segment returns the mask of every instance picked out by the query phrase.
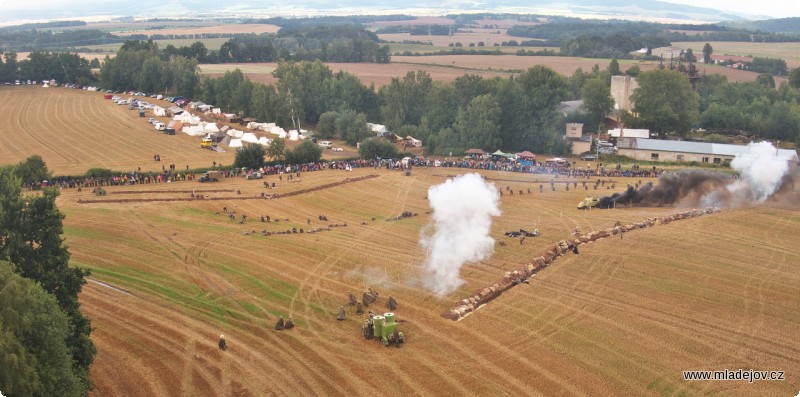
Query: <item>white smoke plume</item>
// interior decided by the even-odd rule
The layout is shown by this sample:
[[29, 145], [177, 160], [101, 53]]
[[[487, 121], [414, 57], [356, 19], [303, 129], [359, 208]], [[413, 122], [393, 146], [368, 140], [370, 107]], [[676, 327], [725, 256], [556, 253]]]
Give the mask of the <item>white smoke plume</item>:
[[425, 281], [426, 287], [441, 297], [453, 291], [465, 282], [460, 277], [460, 269], [465, 263], [479, 261], [493, 254], [494, 240], [489, 235], [493, 216], [499, 216], [499, 194], [494, 186], [485, 182], [479, 174], [473, 173], [463, 175], [447, 180], [442, 184], [430, 187], [428, 191], [428, 199], [433, 210], [431, 224], [426, 230], [433, 228], [432, 233], [423, 230], [420, 239], [420, 245], [427, 250], [427, 259], [424, 265], [426, 274]]
[[747, 152], [734, 158], [731, 162], [731, 167], [739, 171], [741, 178], [727, 188], [734, 194], [744, 194], [748, 199], [758, 203], [762, 203], [780, 188], [782, 182], [789, 169], [787, 159], [778, 157], [776, 148], [769, 142], [763, 141], [756, 143], [749, 143]]

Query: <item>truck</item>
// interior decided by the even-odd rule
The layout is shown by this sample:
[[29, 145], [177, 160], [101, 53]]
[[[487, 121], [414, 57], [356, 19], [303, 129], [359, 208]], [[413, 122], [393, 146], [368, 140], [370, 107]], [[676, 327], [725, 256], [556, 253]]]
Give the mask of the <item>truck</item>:
[[201, 139], [200, 147], [203, 148], [208, 149], [212, 149], [212, 151], [216, 145], [217, 147], [217, 143], [212, 139], [208, 137]]
[[203, 174], [199, 179], [198, 177], [198, 181], [202, 183], [207, 182], [218, 182], [221, 177], [222, 177], [222, 173], [219, 171], [207, 171], [207, 172]]

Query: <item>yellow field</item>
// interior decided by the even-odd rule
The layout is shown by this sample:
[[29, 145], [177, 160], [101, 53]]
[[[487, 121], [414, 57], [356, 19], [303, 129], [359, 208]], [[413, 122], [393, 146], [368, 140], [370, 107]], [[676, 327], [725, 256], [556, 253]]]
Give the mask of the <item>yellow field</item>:
[[[712, 46], [713, 54], [722, 55], [748, 56], [770, 58], [777, 58], [785, 60], [790, 69], [800, 67], [800, 43], [765, 43], [743, 42], [712, 42], [708, 42]], [[702, 48], [706, 42], [674, 42], [671, 46], [681, 49], [685, 49], [692, 48], [693, 52], [698, 58], [702, 58]]]
[[[800, 346], [796, 343], [800, 321], [800, 253], [794, 242], [800, 229], [798, 192], [785, 192], [784, 200], [661, 225], [582, 246], [579, 254], [566, 255], [525, 284], [518, 285], [458, 323], [439, 316], [454, 304], [531, 260], [577, 227], [586, 232], [679, 212], [686, 208], [624, 208], [581, 212], [574, 208], [588, 191], [577, 189], [538, 192], [538, 184], [550, 182], [548, 176], [484, 171], [487, 182], [516, 191], [501, 198], [502, 215], [494, 219], [490, 235], [499, 241], [491, 258], [460, 269], [466, 284], [441, 299], [422, 287], [424, 253], [417, 240], [430, 219], [427, 189], [467, 170], [417, 167], [410, 176], [384, 169], [328, 170], [302, 174], [299, 182], [268, 175], [277, 188], [265, 190], [261, 182], [231, 177], [213, 185], [187, 182], [107, 188], [107, 197], [92, 196], [89, 190], [64, 189], [57, 203], [65, 215], [65, 236], [74, 264], [94, 270], [81, 296], [82, 310], [91, 318], [98, 352], [92, 371], [96, 395], [159, 396], [369, 395], [378, 390], [392, 395], [590, 396], [659, 395], [792, 396], [800, 389]], [[67, 89], [46, 90], [50, 96], [16, 88], [2, 91], [0, 113], [7, 127], [0, 162], [15, 163], [20, 150], [38, 152], [54, 170], [112, 164], [119, 168], [145, 161], [155, 152], [207, 164], [212, 154], [182, 143], [183, 137], [158, 135], [131, 111], [103, 102], [101, 94]], [[400, 303], [396, 313], [408, 341], [401, 349], [388, 349], [359, 336], [360, 317], [347, 305], [348, 320], [334, 320], [349, 291], [360, 295], [369, 286], [381, 292], [377, 304], [367, 308], [381, 314], [389, 294]], [[682, 370], [785, 370], [785, 381], [683, 381]], [[261, 193], [287, 193], [370, 175], [377, 177], [270, 201], [259, 197]], [[502, 234], [520, 228], [539, 228], [541, 235], [521, 243]], [[263, 236], [261, 232], [330, 226], [341, 225], [324, 232]], [[292, 316], [297, 326], [294, 330], [273, 331], [276, 316]], [[230, 222], [222, 207], [249, 215], [247, 223]], [[113, 200], [138, 198], [141, 202], [85, 204], [78, 200]], [[230, 348], [223, 352], [215, 346], [222, 333]], [[137, 138], [130, 145], [120, 141], [120, 131]], [[405, 210], [419, 215], [389, 222]], [[616, 189], [639, 180], [616, 179]], [[191, 200], [191, 191], [207, 195], [205, 200]], [[261, 223], [260, 215], [270, 215], [271, 223]], [[592, 191], [588, 194], [607, 194], [616, 190]], [[147, 201], [168, 198], [173, 202]]]

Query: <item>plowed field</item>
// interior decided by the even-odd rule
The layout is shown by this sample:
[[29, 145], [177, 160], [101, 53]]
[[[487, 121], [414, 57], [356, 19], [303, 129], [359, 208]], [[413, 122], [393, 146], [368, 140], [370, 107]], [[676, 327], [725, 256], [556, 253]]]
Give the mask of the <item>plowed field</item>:
[[[742, 208], [640, 230], [582, 246], [579, 254], [570, 254], [457, 323], [440, 317], [453, 303], [496, 281], [504, 272], [517, 268], [578, 227], [586, 232], [682, 211], [686, 208], [622, 208], [581, 212], [574, 208], [587, 192], [582, 189], [537, 192], [549, 177], [484, 171], [487, 181], [516, 191], [501, 198], [502, 215], [494, 220], [491, 233], [498, 242], [491, 258], [461, 268], [464, 286], [442, 299], [423, 289], [421, 269], [425, 254], [418, 244], [420, 232], [429, 222], [427, 189], [464, 170], [416, 167], [410, 176], [383, 169], [329, 170], [302, 174], [299, 181], [267, 177], [277, 188], [264, 191], [261, 180], [225, 179], [211, 186], [192, 182], [108, 188], [105, 198], [66, 188], [59, 198], [73, 264], [94, 270], [81, 296], [82, 310], [91, 318], [98, 352], [92, 371], [96, 396], [162, 396], [369, 395], [379, 392], [392, 395], [539, 396], [717, 395], [734, 396], [795, 395], [800, 388], [800, 346], [797, 341], [800, 318], [800, 253], [795, 242], [800, 226], [797, 200]], [[47, 106], [30, 104], [13, 113], [1, 106], [5, 129], [2, 163], [9, 163], [9, 147], [35, 147], [13, 131], [51, 119], [36, 137], [65, 145], [84, 133], [97, 141], [91, 146], [74, 145], [63, 164], [105, 161], [98, 148], [109, 145], [119, 152], [107, 155], [126, 165], [127, 156], [150, 156], [152, 149], [136, 152], [104, 139], [103, 126], [145, 123], [131, 112], [100, 106], [67, 117], [61, 113], [77, 97], [96, 93], [54, 90]], [[397, 317], [408, 342], [398, 350], [360, 337], [362, 319], [345, 303], [348, 290], [359, 296], [370, 286], [380, 293], [378, 301], [366, 309], [381, 313], [389, 294], [398, 301]], [[683, 381], [684, 370], [723, 370], [785, 370], [786, 381]], [[274, 200], [254, 199], [262, 193], [288, 193], [374, 174], [379, 176]], [[522, 243], [502, 235], [505, 231], [538, 228], [542, 235]], [[261, 232], [319, 228], [338, 223], [328, 231], [263, 236]], [[78, 199], [138, 198], [143, 202], [80, 204]], [[297, 326], [293, 330], [274, 331], [277, 316], [292, 316]], [[222, 207], [249, 215], [247, 223], [231, 222]], [[93, 127], [73, 130], [63, 120], [79, 120]], [[195, 190], [217, 200], [191, 200], [188, 191]], [[225, 352], [216, 347], [219, 335], [224, 333], [229, 347]], [[336, 312], [344, 304], [348, 319], [336, 322]], [[143, 200], [170, 197], [188, 200], [164, 203]], [[405, 210], [419, 215], [390, 222]], [[133, 134], [160, 134], [131, 127]], [[271, 223], [261, 223], [260, 215], [270, 215]], [[620, 179], [615, 186], [637, 181]]]

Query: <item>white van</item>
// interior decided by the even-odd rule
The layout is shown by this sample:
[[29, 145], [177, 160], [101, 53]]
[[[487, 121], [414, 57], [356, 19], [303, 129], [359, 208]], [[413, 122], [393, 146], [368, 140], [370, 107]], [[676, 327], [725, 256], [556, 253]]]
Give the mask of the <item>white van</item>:
[[163, 131], [165, 128], [166, 127], [164, 123], [160, 122], [156, 122], [155, 124], [154, 122], [154, 127], [156, 130]]
[[317, 143], [320, 146], [327, 149], [331, 149], [333, 147], [333, 143], [330, 141], [321, 141]]

